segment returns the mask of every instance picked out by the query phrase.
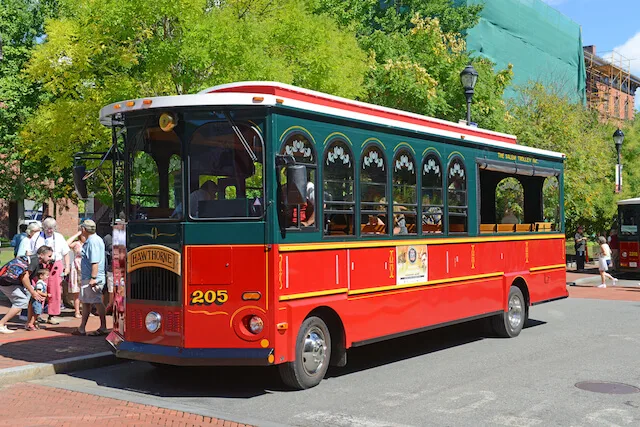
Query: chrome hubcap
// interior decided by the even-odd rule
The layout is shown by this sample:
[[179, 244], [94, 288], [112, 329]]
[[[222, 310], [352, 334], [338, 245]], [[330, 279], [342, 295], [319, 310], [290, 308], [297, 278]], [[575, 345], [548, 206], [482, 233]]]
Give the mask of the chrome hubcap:
[[518, 328], [523, 319], [523, 307], [522, 300], [516, 295], [512, 295], [509, 300], [509, 305], [508, 318], [511, 328], [514, 329]]
[[325, 362], [326, 352], [327, 347], [326, 346], [325, 337], [323, 333], [319, 328], [314, 326], [307, 331], [304, 342], [302, 355], [305, 372], [309, 375], [313, 375], [319, 371], [323, 366]]

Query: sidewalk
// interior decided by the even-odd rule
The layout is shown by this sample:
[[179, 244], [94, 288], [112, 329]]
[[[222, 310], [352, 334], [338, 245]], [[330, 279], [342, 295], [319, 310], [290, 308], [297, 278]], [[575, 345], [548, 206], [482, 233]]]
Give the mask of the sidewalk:
[[[580, 298], [610, 300], [633, 301], [640, 301], [640, 277], [636, 278], [628, 276], [620, 276], [616, 286], [612, 286], [611, 281], [607, 280], [607, 288], [601, 289], [596, 287], [602, 282], [599, 273], [596, 263], [586, 263], [584, 272], [578, 273], [573, 270], [567, 270], [566, 277], [568, 288], [570, 298]], [[614, 277], [618, 277], [615, 271], [611, 272]]]
[[[19, 383], [0, 389], [0, 427], [9, 427], [21, 425], [62, 426], [78, 426], [95, 424], [103, 426], [199, 426], [252, 427], [241, 423], [174, 410], [109, 398], [30, 383]], [[34, 410], [34, 406], [26, 403], [33, 401], [35, 395], [39, 402], [46, 402], [42, 410]]]
[[[67, 311], [58, 318], [60, 325], [41, 324], [41, 331], [24, 331], [24, 322], [18, 320], [17, 316], [8, 323], [8, 327], [17, 331], [12, 334], [0, 334], [0, 385], [44, 377], [52, 374], [101, 366], [115, 362], [115, 357], [111, 354], [110, 347], [103, 337], [75, 336], [70, 334], [80, 325], [80, 319], [73, 318], [73, 311]], [[96, 330], [99, 326], [99, 319], [94, 316], [90, 316], [86, 331]], [[0, 300], [0, 317], [8, 311], [9, 303], [5, 300]], [[111, 317], [107, 316], [107, 327], [112, 327]]]

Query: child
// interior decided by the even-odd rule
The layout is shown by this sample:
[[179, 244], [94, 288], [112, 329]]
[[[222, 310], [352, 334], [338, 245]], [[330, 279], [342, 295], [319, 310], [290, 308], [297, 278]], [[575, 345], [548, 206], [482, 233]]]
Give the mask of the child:
[[[34, 331], [40, 328], [39, 327], [36, 322], [37, 317], [43, 313], [43, 302], [37, 301], [31, 298], [29, 305], [29, 309], [28, 322], [25, 328], [28, 331]], [[51, 296], [47, 292], [47, 282], [50, 272], [46, 269], [41, 269], [36, 272], [36, 276], [38, 280], [33, 289], [40, 295], [46, 297]]]

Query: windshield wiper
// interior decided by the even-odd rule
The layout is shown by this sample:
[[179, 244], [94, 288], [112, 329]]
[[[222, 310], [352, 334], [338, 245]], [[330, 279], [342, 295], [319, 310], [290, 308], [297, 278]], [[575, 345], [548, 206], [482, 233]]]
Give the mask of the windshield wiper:
[[257, 162], [257, 156], [253, 151], [238, 127], [230, 116], [228, 112], [225, 111], [224, 114], [227, 120], [231, 126], [234, 132], [241, 142], [245, 150], [248, 154], [253, 162]]

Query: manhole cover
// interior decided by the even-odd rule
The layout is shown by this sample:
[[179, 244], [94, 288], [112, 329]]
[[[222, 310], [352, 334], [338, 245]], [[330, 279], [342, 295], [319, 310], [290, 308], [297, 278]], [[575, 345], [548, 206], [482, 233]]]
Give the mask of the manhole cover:
[[639, 388], [629, 385], [620, 383], [612, 382], [588, 381], [580, 382], [575, 384], [576, 387], [583, 390], [600, 393], [617, 394], [629, 394], [636, 393], [640, 392]]

